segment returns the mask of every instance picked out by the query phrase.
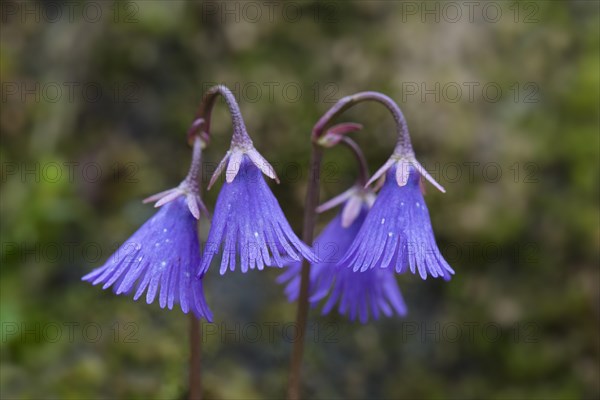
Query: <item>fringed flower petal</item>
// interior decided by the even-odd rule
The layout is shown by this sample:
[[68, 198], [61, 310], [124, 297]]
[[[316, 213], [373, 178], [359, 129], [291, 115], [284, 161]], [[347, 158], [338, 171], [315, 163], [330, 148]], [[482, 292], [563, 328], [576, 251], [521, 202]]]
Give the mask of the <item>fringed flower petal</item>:
[[115, 294], [125, 294], [134, 293], [134, 301], [146, 294], [145, 299], [148, 304], [153, 303], [158, 297], [159, 307], [172, 309], [175, 303], [179, 303], [181, 310], [185, 313], [191, 311], [198, 317], [212, 321], [212, 314], [204, 298], [202, 281], [195, 278], [195, 269], [200, 263], [200, 257], [196, 219], [190, 213], [186, 199], [181, 196], [166, 204], [122, 245], [107, 261], [102, 267], [96, 269], [82, 278], [94, 285], [102, 284], [104, 290], [112, 286]]
[[362, 227], [348, 251], [338, 265], [343, 266], [348, 266], [355, 271], [364, 271], [376, 268], [395, 268], [396, 272], [401, 273], [409, 269], [413, 273], [418, 273], [424, 280], [428, 275], [449, 279], [454, 272], [440, 253], [435, 241], [428, 210], [419, 186], [420, 175], [414, 167], [410, 169], [408, 180], [406, 186], [399, 186], [396, 181], [396, 166], [387, 171], [386, 181]]
[[213, 216], [213, 221], [204, 250], [204, 254], [197, 275], [202, 276], [207, 271], [214, 256], [222, 249], [220, 272], [224, 274], [227, 270], [233, 271], [238, 265], [243, 272], [253, 269], [263, 269], [265, 265], [274, 265], [282, 267], [285, 259], [300, 260], [304, 257], [312, 262], [317, 261], [313, 251], [296, 236], [286, 219], [276, 199], [263, 178], [260, 169], [244, 154], [239, 171], [231, 183], [225, 182], [218, 197]]
[[[338, 312], [352, 320], [358, 319], [361, 323], [366, 323], [371, 315], [376, 320], [382, 314], [389, 317], [395, 313], [400, 316], [406, 315], [406, 306], [402, 298], [393, 270], [374, 269], [363, 272], [355, 272], [351, 269], [344, 266], [336, 266], [344, 254], [352, 244], [367, 215], [368, 208], [363, 204], [358, 215], [348, 227], [343, 226], [341, 213], [328, 224], [314, 242], [314, 246], [322, 257], [321, 262], [311, 264], [310, 277], [310, 302], [315, 307], [317, 302], [327, 297], [322, 310], [322, 314], [326, 314], [333, 310], [337, 304]], [[296, 301], [299, 296], [301, 276], [301, 263], [293, 263], [288, 268], [278, 279], [279, 284], [287, 282], [285, 292], [289, 301]]]

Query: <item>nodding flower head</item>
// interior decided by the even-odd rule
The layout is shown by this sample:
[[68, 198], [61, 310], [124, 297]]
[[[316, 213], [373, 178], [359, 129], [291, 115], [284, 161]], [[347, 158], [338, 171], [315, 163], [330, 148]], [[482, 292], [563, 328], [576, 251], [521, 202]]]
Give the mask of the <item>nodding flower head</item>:
[[[324, 229], [314, 242], [313, 246], [323, 257], [320, 261], [311, 265], [310, 276], [310, 300], [313, 306], [329, 295], [322, 309], [322, 314], [328, 314], [339, 302], [338, 309], [339, 313], [347, 316], [352, 320], [358, 318], [363, 323], [367, 322], [370, 314], [377, 320], [381, 314], [391, 316], [395, 313], [402, 316], [406, 314], [406, 307], [398, 287], [394, 273], [389, 269], [375, 269], [360, 273], [344, 266], [335, 265], [352, 244], [368, 213], [369, 208], [375, 196], [372, 191], [356, 186], [319, 207], [317, 211], [323, 211], [343, 202], [343, 209]], [[288, 282], [285, 291], [289, 301], [295, 301], [299, 297], [301, 274], [301, 263], [297, 262], [290, 265], [285, 273], [278, 278], [279, 283]]]
[[238, 262], [243, 273], [256, 268], [260, 270], [271, 265], [282, 267], [284, 259], [300, 260], [305, 258], [311, 261], [316, 261], [315, 253], [296, 236], [285, 217], [276, 199], [262, 176], [261, 171], [273, 179], [277, 179], [272, 167], [254, 148], [248, 137], [243, 144], [232, 142], [232, 147], [217, 169], [211, 180], [212, 185], [227, 164], [226, 179], [218, 197], [203, 257], [198, 273], [200, 277], [207, 271], [214, 256], [222, 246], [222, 255], [220, 273], [224, 274], [227, 270], [234, 271]]
[[212, 321], [212, 314], [206, 303], [203, 292], [202, 281], [195, 278], [195, 270], [200, 262], [200, 255], [197, 228], [197, 220], [203, 207], [196, 179], [199, 175], [202, 143], [199, 139], [194, 142], [194, 155], [190, 172], [184, 181], [176, 188], [150, 197], [146, 201], [158, 201], [155, 207], [161, 207], [156, 214], [143, 225], [109, 258], [105, 264], [81, 278], [95, 285], [103, 283], [103, 290], [112, 286], [115, 294], [125, 294], [134, 293], [134, 300], [139, 299], [146, 291], [146, 303], [153, 303], [158, 294], [159, 307], [172, 309], [177, 302], [184, 313], [191, 311], [198, 317]]
[[[439, 277], [449, 280], [454, 271], [444, 259], [436, 244], [427, 207], [423, 198], [420, 182], [421, 172], [411, 161], [396, 160], [388, 167], [384, 184], [372, 208], [348, 251], [337, 265], [350, 267], [355, 271], [366, 271], [373, 268], [395, 269], [399, 274], [409, 269], [413, 274], [417, 271], [423, 280], [428, 276]], [[405, 168], [405, 171], [398, 171], [398, 168]]]
[[188, 205], [183, 197], [179, 197], [160, 208], [158, 212], [133, 234], [107, 261], [102, 267], [96, 269], [82, 278], [95, 285], [103, 283], [103, 290], [112, 286], [115, 294], [127, 294], [134, 293], [134, 300], [138, 300], [146, 291], [146, 302], [149, 304], [154, 302], [158, 294], [159, 307], [172, 309], [177, 302], [184, 313], [191, 311], [198, 317], [212, 321], [212, 314], [205, 301], [202, 282], [195, 278], [195, 269], [200, 262], [200, 256], [196, 220], [188, 210]]

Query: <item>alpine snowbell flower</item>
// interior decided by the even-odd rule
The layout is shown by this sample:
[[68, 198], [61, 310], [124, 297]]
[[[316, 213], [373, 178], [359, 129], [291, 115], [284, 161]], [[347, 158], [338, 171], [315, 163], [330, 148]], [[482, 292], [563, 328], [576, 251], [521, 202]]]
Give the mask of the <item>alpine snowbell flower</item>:
[[283, 267], [285, 258], [300, 261], [303, 257], [312, 262], [316, 261], [316, 257], [310, 248], [301, 241], [292, 230], [279, 204], [262, 176], [262, 173], [279, 182], [273, 168], [254, 147], [251, 139], [248, 135], [239, 110], [233, 100], [226, 97], [234, 118], [234, 131], [230, 149], [218, 166], [209, 183], [209, 190], [224, 170], [226, 178], [217, 200], [211, 226], [197, 276], [202, 277], [208, 269], [214, 256], [222, 249], [220, 273], [224, 274], [227, 270], [234, 271], [238, 263], [243, 274], [250, 269], [264, 269], [265, 265]]
[[421, 176], [428, 176], [415, 163], [400, 158], [387, 163], [370, 181], [385, 173], [385, 182], [369, 214], [345, 256], [339, 261], [339, 266], [349, 266], [355, 271], [364, 271], [374, 268], [392, 268], [398, 273], [404, 272], [409, 268], [413, 275], [417, 270], [423, 280], [429, 275], [449, 280], [454, 271], [444, 259], [436, 244], [427, 207], [422, 194], [421, 183]]
[[[348, 316], [353, 322], [357, 317], [361, 323], [367, 323], [370, 313], [375, 320], [382, 314], [390, 317], [395, 313], [401, 316], [406, 315], [406, 308], [392, 269], [373, 269], [362, 273], [356, 272], [344, 265], [335, 265], [350, 247], [366, 217], [375, 197], [373, 192], [358, 186], [354, 187], [316, 209], [319, 213], [338, 205], [340, 200], [345, 202], [341, 212], [328, 224], [314, 242], [313, 247], [319, 250], [323, 257], [320, 261], [311, 265], [310, 274], [310, 301], [314, 307], [317, 302], [330, 294], [323, 307], [322, 314], [327, 314], [339, 303], [338, 310], [340, 314]], [[289, 266], [288, 270], [277, 279], [281, 283], [289, 281], [285, 290], [289, 301], [298, 300], [300, 289], [301, 262], [295, 262]]]
[[[360, 188], [366, 188], [381, 177], [387, 180], [378, 182], [377, 188], [384, 186], [370, 210], [349, 191], [336, 199], [345, 202], [344, 210], [321, 234], [314, 242], [323, 257], [322, 240], [335, 243], [345, 250], [345, 255], [332, 267], [319, 263], [294, 265], [280, 280], [290, 280], [286, 289], [289, 299], [298, 299], [296, 319], [301, 338], [306, 334], [308, 306], [324, 296], [331, 281], [334, 289], [322, 312], [329, 312], [339, 300], [339, 311], [365, 323], [369, 310], [376, 319], [380, 311], [389, 316], [395, 311], [402, 316], [406, 310], [396, 283], [394, 272], [418, 271], [423, 280], [429, 275], [449, 279], [454, 272], [441, 255], [435, 242], [427, 209], [421, 191], [421, 177], [428, 180], [443, 192], [443, 188], [433, 179], [415, 158], [405, 118], [399, 107], [390, 97], [378, 92], [366, 91], [346, 96], [338, 100], [314, 125], [311, 134], [310, 178], [308, 183], [305, 208], [303, 239], [312, 243], [320, 188], [320, 173], [324, 150], [344, 143], [352, 150], [361, 165]], [[347, 135], [360, 129], [362, 125], [350, 122], [334, 123], [335, 119], [353, 106], [366, 101], [376, 102], [386, 107], [394, 119], [397, 136], [397, 143], [391, 158], [378, 170], [370, 181], [366, 180], [366, 163], [358, 145]], [[301, 399], [301, 375], [304, 341], [295, 341], [293, 347], [288, 388], [288, 399]]]
[[138, 300], [146, 291], [146, 303], [153, 303], [157, 297], [160, 307], [172, 309], [177, 302], [184, 313], [193, 312], [197, 318], [204, 318], [212, 322], [212, 314], [205, 301], [203, 290], [202, 281], [195, 278], [195, 270], [200, 263], [199, 241], [197, 231], [197, 220], [205, 209], [200, 197], [197, 180], [200, 170], [201, 151], [205, 143], [199, 138], [195, 138], [193, 160], [188, 176], [178, 187], [150, 197], [144, 201], [157, 201], [155, 206], [162, 208], [143, 225], [112, 255], [102, 267], [96, 269], [82, 278], [94, 285], [103, 284], [103, 290], [112, 286], [116, 295], [134, 293], [134, 300]]

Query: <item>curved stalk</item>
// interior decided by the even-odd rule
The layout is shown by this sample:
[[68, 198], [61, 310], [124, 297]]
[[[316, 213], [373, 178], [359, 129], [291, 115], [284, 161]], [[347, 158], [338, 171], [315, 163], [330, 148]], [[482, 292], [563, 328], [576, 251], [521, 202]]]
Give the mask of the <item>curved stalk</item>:
[[401, 110], [398, 106], [390, 97], [380, 93], [371, 91], [366, 91], [347, 96], [342, 98], [321, 117], [314, 127], [312, 133], [312, 140], [314, 141], [321, 137], [332, 123], [334, 119], [348, 109], [362, 102], [369, 101], [375, 101], [385, 106], [392, 115], [396, 125], [397, 141], [395, 152], [399, 154], [413, 154], [413, 151], [406, 120]]
[[252, 141], [247, 132], [246, 127], [241, 112], [233, 94], [228, 88], [222, 85], [210, 87], [204, 95], [202, 100], [194, 122], [188, 133], [188, 140], [191, 140], [192, 135], [197, 134], [206, 140], [210, 139], [210, 130], [211, 114], [216, 100], [219, 96], [223, 97], [231, 115], [233, 129], [232, 144], [244, 147], [252, 145]]
[[[403, 156], [414, 156], [411, 142], [405, 117], [396, 103], [389, 97], [378, 92], [366, 91], [342, 98], [321, 117], [314, 126], [311, 134], [312, 146], [310, 168], [310, 174], [307, 191], [304, 215], [303, 234], [304, 243], [312, 243], [316, 219], [316, 207], [318, 203], [319, 191], [319, 178], [322, 156], [322, 148], [318, 140], [327, 133], [335, 118], [348, 109], [360, 103], [368, 101], [375, 101], [385, 106], [390, 112], [395, 122], [397, 137], [394, 153]], [[299, 295], [296, 322], [299, 333], [299, 337], [293, 344], [288, 391], [288, 400], [300, 400], [300, 377], [309, 304], [310, 266], [309, 262], [303, 261], [302, 265], [300, 291]], [[345, 136], [340, 142], [349, 147], [354, 153], [361, 166], [361, 171], [366, 171], [366, 162], [357, 144]]]

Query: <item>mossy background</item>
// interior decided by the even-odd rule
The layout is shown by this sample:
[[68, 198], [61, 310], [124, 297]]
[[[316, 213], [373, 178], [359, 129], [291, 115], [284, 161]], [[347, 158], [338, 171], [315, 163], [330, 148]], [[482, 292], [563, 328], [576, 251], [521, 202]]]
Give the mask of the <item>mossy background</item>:
[[[444, 195], [429, 186], [426, 198], [439, 246], [458, 274], [448, 283], [402, 275], [399, 280], [410, 315], [359, 326], [336, 315], [320, 316], [317, 308], [309, 315], [314, 333], [306, 347], [303, 390], [307, 398], [596, 398], [600, 397], [599, 284], [599, 5], [594, 1], [493, 2], [503, 13], [498, 19], [479, 2], [470, 21], [467, 4], [457, 2], [463, 13], [459, 18], [441, 2], [413, 2], [418, 12], [397, 1], [296, 2], [269, 7], [257, 1], [260, 17], [245, 2], [9, 2], [2, 2], [0, 74], [2, 82], [1, 133], [2, 182], [1, 195], [1, 398], [185, 398], [187, 383], [187, 317], [107, 292], [80, 281], [154, 212], [141, 198], [178, 184], [187, 170], [190, 151], [184, 139], [204, 90], [217, 81], [234, 89], [257, 149], [276, 165], [283, 182], [271, 186], [296, 232], [300, 232], [311, 126], [338, 98], [362, 90], [379, 90], [397, 100], [406, 115], [418, 157], [448, 190]], [[214, 267], [206, 280], [206, 293], [216, 319], [203, 344], [203, 389], [206, 399], [280, 398], [284, 395], [291, 346], [283, 328], [294, 320], [295, 305], [287, 303], [274, 271], [219, 275]], [[347, 113], [343, 120], [361, 122], [366, 128], [356, 135], [374, 172], [388, 157], [394, 143], [392, 120], [379, 105], [362, 105]], [[334, 149], [326, 154], [327, 178], [321, 196], [327, 200], [354, 182], [355, 166], [347, 151]], [[214, 140], [205, 155], [213, 167], [225, 153], [231, 125], [222, 101], [216, 107], [213, 125]], [[206, 203], [212, 209], [219, 187], [206, 193]], [[439, 82], [438, 94], [423, 95], [421, 84], [433, 90]], [[254, 323], [263, 333], [256, 341], [251, 330]], [[462, 88], [462, 97], [455, 101], [455, 86]], [[438, 14], [422, 16], [425, 7]], [[319, 219], [322, 227], [332, 213]]]

